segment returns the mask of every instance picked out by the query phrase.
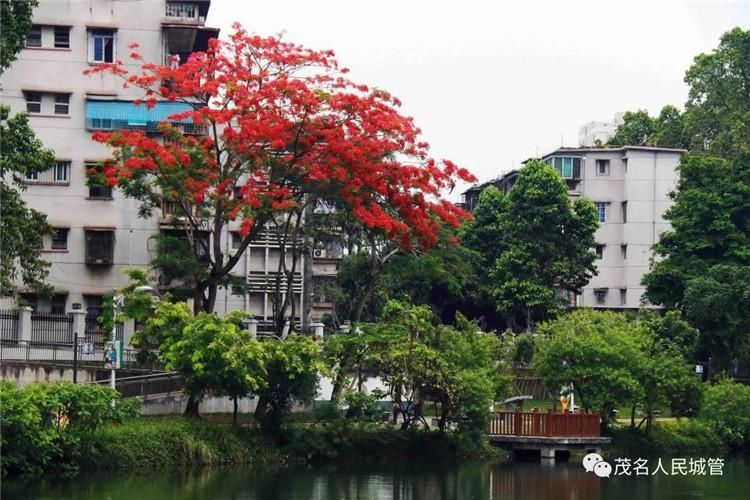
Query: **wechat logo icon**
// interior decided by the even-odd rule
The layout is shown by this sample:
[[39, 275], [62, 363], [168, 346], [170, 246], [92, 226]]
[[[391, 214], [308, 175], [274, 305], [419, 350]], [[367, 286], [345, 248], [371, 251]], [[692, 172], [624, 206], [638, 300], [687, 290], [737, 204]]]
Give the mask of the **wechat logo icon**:
[[602, 456], [596, 453], [588, 453], [583, 460], [583, 466], [586, 472], [592, 472], [600, 478], [610, 477], [612, 470], [612, 466], [604, 460]]

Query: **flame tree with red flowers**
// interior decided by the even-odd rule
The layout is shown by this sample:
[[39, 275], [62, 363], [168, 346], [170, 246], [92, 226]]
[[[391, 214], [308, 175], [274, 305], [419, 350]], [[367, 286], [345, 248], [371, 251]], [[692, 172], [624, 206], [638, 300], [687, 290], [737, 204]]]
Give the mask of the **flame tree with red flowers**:
[[[165, 202], [177, 207], [177, 220], [194, 251], [205, 257], [204, 268], [191, 284], [195, 311], [213, 311], [218, 292], [250, 243], [263, 229], [276, 224], [296, 237], [306, 207], [320, 199], [331, 200], [354, 216], [367, 230], [376, 232], [405, 250], [417, 245], [427, 248], [436, 242], [442, 224], [456, 227], [470, 215], [441, 196], [459, 181], [475, 181], [471, 173], [447, 160], [437, 161], [429, 156], [428, 149], [412, 119], [399, 113], [400, 101], [385, 91], [351, 82], [330, 51], [316, 51], [272, 37], [252, 36], [236, 23], [228, 40], [211, 39], [207, 51], [194, 53], [182, 64], [159, 65], [145, 62], [133, 43], [130, 57], [141, 64], [141, 72], [129, 73], [121, 61], [97, 66], [87, 73], [112, 73], [122, 77], [125, 85], [143, 89], [143, 96], [135, 103], [152, 108], [158, 101], [175, 101], [190, 104], [189, 110], [169, 117], [169, 123], [160, 124], [160, 137], [136, 129], [93, 133], [93, 139], [114, 148], [113, 159], [104, 163], [99, 172], [108, 184], [141, 202], [140, 214], [146, 218]], [[242, 242], [229, 253], [223, 249], [222, 234], [236, 223]], [[207, 133], [191, 136], [173, 123], [188, 121]]]

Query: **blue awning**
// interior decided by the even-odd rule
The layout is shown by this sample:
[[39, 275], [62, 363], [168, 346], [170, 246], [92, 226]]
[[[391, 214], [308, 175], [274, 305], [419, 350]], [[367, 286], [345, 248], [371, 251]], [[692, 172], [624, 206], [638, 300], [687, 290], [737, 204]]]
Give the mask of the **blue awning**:
[[[153, 121], [158, 122], [175, 120], [168, 120], [168, 116], [190, 110], [192, 106], [186, 103], [178, 102], [157, 102], [155, 106], [150, 109], [143, 103], [136, 105], [130, 101], [111, 101], [89, 100], [86, 104], [86, 114], [87, 118], [97, 118], [119, 120], [132, 120], [138, 122], [144, 122]], [[179, 120], [183, 123], [188, 123], [192, 121], [189, 119]]]

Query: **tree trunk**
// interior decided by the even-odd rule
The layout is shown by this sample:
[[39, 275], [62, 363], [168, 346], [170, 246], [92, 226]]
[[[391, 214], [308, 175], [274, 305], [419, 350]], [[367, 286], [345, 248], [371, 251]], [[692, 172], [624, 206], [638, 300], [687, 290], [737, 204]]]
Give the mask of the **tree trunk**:
[[235, 395], [233, 398], [233, 424], [236, 425], [238, 424], [238, 397]]
[[[340, 361], [338, 370], [334, 378], [333, 383], [332, 392], [331, 396], [330, 401], [335, 402], [340, 400], [343, 394], [344, 384], [346, 377], [345, 370], [343, 366], [343, 362]], [[344, 358], [342, 355], [342, 359]]]
[[187, 417], [200, 418], [199, 411], [199, 407], [200, 399], [194, 396], [195, 395], [190, 395], [188, 399], [184, 414]]
[[631, 428], [635, 428], [635, 420], [636, 406], [634, 403], [631, 408]]
[[258, 400], [254, 414], [256, 420], [260, 423], [264, 419], [268, 406], [268, 402], [266, 398], [261, 396]]

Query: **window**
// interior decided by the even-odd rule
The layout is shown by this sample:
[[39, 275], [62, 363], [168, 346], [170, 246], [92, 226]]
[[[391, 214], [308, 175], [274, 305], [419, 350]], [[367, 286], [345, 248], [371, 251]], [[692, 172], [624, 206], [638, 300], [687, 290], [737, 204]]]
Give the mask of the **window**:
[[620, 301], [623, 306], [627, 304], [627, 289], [625, 288], [621, 289], [620, 290]]
[[313, 276], [312, 281], [312, 302], [316, 304], [327, 303], [333, 302], [333, 288], [335, 285], [336, 278], [331, 276]]
[[627, 258], [627, 246], [628, 245], [624, 244], [620, 246], [621, 250], [621, 255], [623, 260], [626, 260]]
[[70, 27], [66, 26], [54, 26], [54, 48], [70, 48]]
[[240, 248], [243, 239], [241, 235], [236, 231], [232, 231], [231, 234], [231, 241], [232, 249], [236, 249]]
[[51, 308], [50, 313], [58, 315], [65, 315], [65, 308], [67, 300], [67, 295], [63, 294], [56, 294], [52, 296], [51, 303]]
[[68, 247], [68, 238], [69, 228], [54, 228], [54, 231], [52, 235], [51, 248], [57, 250], [66, 250]]
[[70, 177], [71, 161], [63, 160], [57, 160], [54, 166], [44, 171], [31, 171], [26, 173], [26, 181], [30, 183], [51, 184], [61, 184], [68, 185]]
[[27, 36], [26, 43], [26, 47], [42, 47], [42, 27], [39, 25], [33, 25], [30, 30]]
[[115, 59], [115, 51], [116, 31], [109, 29], [95, 29], [89, 31], [89, 62], [96, 63], [112, 63]]
[[233, 199], [238, 200], [239, 200], [243, 199], [242, 186], [235, 185], [233, 188]]
[[114, 230], [86, 229], [86, 264], [93, 265], [112, 265], [114, 252]]
[[103, 182], [103, 175], [100, 164], [96, 162], [89, 161], [84, 164], [88, 177], [89, 199], [112, 200], [112, 188]]
[[596, 202], [597, 213], [598, 215], [598, 219], [600, 223], [605, 223], [606, 221], [606, 213], [607, 205], [609, 205], [605, 202]]
[[608, 176], [610, 172], [610, 160], [596, 160], [596, 175], [603, 176]]
[[58, 183], [65, 183], [69, 182], [69, 178], [71, 165], [71, 161], [56, 161], [53, 174], [53, 182]]
[[627, 221], [627, 201], [625, 201], [621, 203], [622, 221], [624, 223], [628, 222]]
[[607, 289], [595, 289], [594, 292], [595, 303], [598, 305], [604, 305], [606, 301], [607, 291]]
[[603, 259], [603, 253], [605, 245], [599, 244], [595, 247], [596, 254], [598, 259]]
[[555, 156], [544, 161], [554, 167], [561, 176], [565, 179], [580, 179], [581, 177], [582, 158], [576, 157]]
[[69, 115], [69, 108], [70, 94], [55, 94], [54, 114]]
[[41, 92], [24, 92], [26, 103], [26, 109], [28, 113], [41, 113], [41, 106], [42, 96]]

